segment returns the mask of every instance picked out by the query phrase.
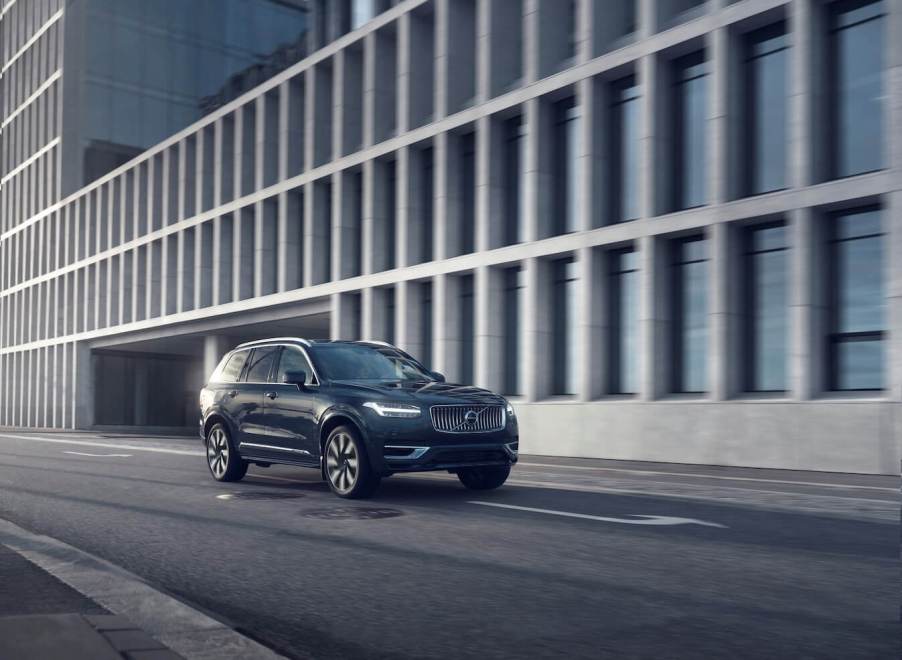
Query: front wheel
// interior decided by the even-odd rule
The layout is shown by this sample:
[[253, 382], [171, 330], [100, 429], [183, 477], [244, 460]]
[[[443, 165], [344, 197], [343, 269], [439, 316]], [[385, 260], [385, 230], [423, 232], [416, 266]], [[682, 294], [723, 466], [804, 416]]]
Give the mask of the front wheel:
[[207, 463], [212, 475], [217, 481], [230, 482], [241, 480], [246, 474], [249, 464], [241, 458], [235, 450], [227, 429], [222, 423], [216, 423], [208, 432], [206, 441]]
[[458, 470], [457, 475], [462, 484], [469, 489], [476, 490], [489, 490], [498, 488], [506, 482], [512, 468], [509, 466], [490, 466], [466, 468]]
[[339, 426], [330, 433], [326, 443], [325, 458], [326, 462], [325, 471], [331, 490], [340, 497], [351, 499], [365, 498], [371, 496], [381, 482], [379, 476], [373, 473], [368, 461], [363, 443], [356, 431], [349, 426]]

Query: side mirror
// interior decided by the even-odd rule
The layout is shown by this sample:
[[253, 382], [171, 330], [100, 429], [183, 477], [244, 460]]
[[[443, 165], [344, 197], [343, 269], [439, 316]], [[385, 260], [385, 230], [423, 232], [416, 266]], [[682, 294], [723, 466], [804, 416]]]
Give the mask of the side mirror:
[[293, 370], [289, 371], [286, 371], [282, 379], [282, 383], [296, 385], [300, 388], [304, 387], [306, 383], [306, 372], [301, 370]]
[[429, 374], [437, 381], [443, 383], [446, 381], [445, 377], [442, 373], [435, 371], [433, 371]]

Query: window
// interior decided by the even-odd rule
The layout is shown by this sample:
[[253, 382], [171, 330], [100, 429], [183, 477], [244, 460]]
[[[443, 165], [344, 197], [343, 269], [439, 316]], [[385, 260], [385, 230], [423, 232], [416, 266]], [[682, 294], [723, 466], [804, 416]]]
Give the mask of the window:
[[746, 390], [753, 392], [776, 392], [785, 391], [787, 383], [786, 365], [787, 361], [788, 320], [787, 292], [788, 286], [788, 273], [786, 231], [782, 223], [748, 228], [746, 238], [746, 272], [745, 277], [746, 321], [743, 326], [746, 363]]
[[704, 52], [700, 51], [674, 61], [674, 123], [674, 210], [681, 210], [704, 205], [706, 200], [706, 155], [707, 95], [707, 64], [704, 59]]
[[432, 282], [428, 281], [421, 284], [422, 299], [421, 318], [421, 327], [422, 349], [421, 362], [426, 366], [431, 368], [432, 362], [432, 347], [433, 341], [432, 318]]
[[633, 75], [612, 84], [613, 103], [611, 110], [612, 177], [610, 177], [611, 221], [615, 223], [634, 219], [639, 216], [638, 199], [639, 135], [639, 89]]
[[269, 376], [278, 351], [278, 347], [263, 347], [254, 349], [246, 371], [245, 381], [251, 383], [264, 383], [269, 382]]
[[381, 239], [384, 247], [384, 261], [387, 270], [396, 267], [396, 227], [397, 223], [396, 202], [396, 160], [390, 160], [385, 165], [385, 195], [384, 199], [385, 225], [385, 236]]
[[848, 0], [831, 4], [830, 21], [830, 74], [832, 102], [827, 105], [832, 111], [832, 164], [834, 177], [844, 177], [880, 169], [883, 165], [883, 117], [884, 75], [883, 2], [863, 2], [859, 0]]
[[829, 263], [831, 267], [830, 278], [831, 290], [829, 352], [829, 386], [831, 390], [877, 390], [883, 387], [885, 303], [883, 277], [882, 217], [879, 209], [861, 209], [833, 216]]
[[460, 324], [460, 343], [459, 366], [460, 382], [465, 385], [472, 384], [474, 380], [475, 332], [474, 281], [473, 275], [465, 275], [460, 278], [459, 318]]
[[638, 322], [638, 252], [632, 249], [615, 250], [610, 253], [610, 299], [609, 391], [613, 394], [633, 394], [637, 392]]
[[233, 353], [223, 368], [217, 381], [226, 383], [237, 382], [241, 375], [242, 370], [248, 357], [249, 351], [238, 351]]
[[673, 245], [673, 263], [672, 267], [673, 305], [673, 391], [680, 393], [703, 393], [707, 387], [707, 351], [708, 347], [707, 306], [707, 241], [700, 236], [675, 241]]
[[433, 260], [433, 236], [434, 232], [433, 221], [433, 207], [434, 201], [433, 196], [434, 176], [433, 165], [434, 155], [433, 148], [429, 147], [422, 151], [423, 174], [420, 199], [422, 219], [422, 229], [420, 233], [421, 242], [420, 249], [422, 262], [427, 262]]
[[554, 104], [553, 176], [552, 188], [554, 199], [552, 230], [555, 235], [576, 231], [579, 227], [578, 212], [578, 128], [579, 110], [574, 98], [569, 98]]
[[578, 390], [576, 365], [579, 327], [576, 322], [577, 296], [576, 283], [576, 263], [572, 257], [556, 260], [551, 264], [553, 281], [552, 294], [552, 395], [573, 395]]
[[313, 371], [311, 366], [307, 359], [300, 349], [288, 346], [290, 347], [283, 347], [279, 361], [279, 365], [276, 380], [277, 383], [282, 383], [286, 373], [290, 371], [304, 371], [306, 375], [305, 383], [309, 384], [313, 382]]
[[503, 363], [502, 367], [503, 379], [503, 393], [510, 395], [518, 395], [522, 393], [519, 358], [520, 352], [520, 317], [521, 299], [523, 286], [522, 279], [522, 269], [518, 266], [503, 269]]
[[459, 180], [460, 190], [460, 209], [459, 236], [460, 254], [467, 254], [473, 252], [475, 248], [476, 183], [475, 174], [476, 159], [475, 154], [475, 133], [471, 132], [460, 137], [460, 176]]
[[787, 54], [788, 46], [785, 26], [782, 22], [750, 33], [746, 39], [746, 119], [745, 134], [747, 158], [743, 159], [746, 168], [745, 193], [751, 195], [764, 193], [785, 188], [786, 184], [787, 141], [787, 74], [789, 66]]
[[522, 118], [518, 116], [504, 121], [504, 128], [503, 176], [504, 186], [503, 208], [504, 216], [504, 245], [516, 244], [522, 240], [522, 221], [521, 216], [524, 206], [522, 197], [524, 193], [521, 183], [522, 169], [525, 162], [525, 147], [526, 143]]

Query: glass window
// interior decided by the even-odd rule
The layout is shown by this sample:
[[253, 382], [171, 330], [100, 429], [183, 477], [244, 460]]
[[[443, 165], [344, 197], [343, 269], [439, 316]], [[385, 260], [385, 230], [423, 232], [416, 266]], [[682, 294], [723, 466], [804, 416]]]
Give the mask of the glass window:
[[503, 365], [502, 369], [503, 377], [503, 393], [510, 395], [520, 395], [522, 386], [520, 374], [520, 318], [521, 300], [523, 285], [522, 279], [523, 275], [520, 265], [504, 269], [503, 274]]
[[461, 154], [460, 158], [460, 201], [461, 205], [459, 229], [460, 233], [460, 254], [467, 254], [473, 252], [475, 248], [476, 183], [475, 174], [476, 159], [475, 154], [475, 133], [471, 132], [460, 137]]
[[472, 384], [474, 380], [475, 334], [474, 279], [472, 275], [465, 275], [460, 278], [459, 318], [460, 326], [460, 346], [459, 363], [460, 383], [466, 385]]
[[395, 268], [396, 264], [396, 226], [397, 222], [396, 211], [396, 160], [391, 160], [386, 163], [385, 198], [385, 236], [383, 240], [384, 249], [386, 253], [384, 257], [387, 269]]
[[278, 347], [265, 347], [254, 349], [246, 371], [245, 381], [251, 383], [263, 383], [270, 382], [269, 376], [274, 362], [278, 352]]
[[699, 393], [707, 390], [708, 310], [707, 297], [707, 241], [701, 236], [674, 241], [672, 275], [673, 296], [673, 388], [674, 392]]
[[639, 216], [638, 199], [639, 147], [639, 89], [633, 75], [614, 83], [612, 87], [613, 103], [611, 110], [611, 122], [612, 170], [610, 198], [611, 202], [611, 222], [620, 222], [634, 219]]
[[573, 97], [554, 104], [553, 178], [552, 189], [555, 203], [552, 213], [552, 234], [562, 234], [575, 231], [579, 228], [578, 213], [578, 142], [579, 138], [578, 131], [579, 109]]
[[313, 344], [309, 349], [317, 366], [321, 370], [323, 377], [332, 380], [390, 380], [433, 381], [431, 375], [426, 372], [421, 364], [394, 348], [343, 342]]
[[788, 43], [783, 22], [749, 33], [746, 43], [746, 128], [745, 133], [747, 158], [743, 159], [746, 169], [746, 193], [752, 195], [781, 189], [786, 186], [787, 139], [787, 107]]
[[430, 280], [421, 284], [422, 290], [421, 327], [422, 349], [421, 362], [431, 369], [432, 363], [433, 326], [432, 318], [433, 309], [432, 300], [432, 284]]
[[576, 322], [577, 296], [576, 280], [577, 280], [576, 263], [572, 257], [552, 261], [552, 279], [552, 394], [559, 395], [575, 394], [578, 390], [576, 361], [577, 355], [579, 329]]
[[674, 63], [674, 144], [675, 152], [673, 161], [674, 173], [674, 211], [700, 206], [706, 203], [707, 149], [706, 133], [708, 112], [707, 105], [707, 67], [703, 50], [678, 59]]
[[787, 385], [788, 295], [788, 273], [786, 231], [783, 224], [749, 227], [746, 238], [746, 308], [747, 318], [743, 327], [746, 347], [746, 390], [751, 391], [785, 391]]
[[882, 219], [880, 209], [862, 209], [835, 216], [833, 220], [830, 257], [831, 273], [831, 317], [829, 387], [833, 390], [877, 390], [883, 388], [885, 301], [883, 270]]
[[420, 201], [422, 218], [422, 229], [420, 233], [421, 242], [420, 247], [422, 262], [432, 261], [433, 255], [433, 215], [434, 193], [433, 148], [429, 147], [422, 152], [423, 172]]
[[286, 373], [290, 371], [304, 371], [306, 375], [305, 382], [309, 384], [313, 382], [313, 371], [306, 357], [300, 349], [293, 347], [284, 347], [281, 352], [276, 380], [277, 383], [282, 383]]
[[249, 351], [238, 351], [233, 353], [223, 368], [217, 381], [226, 383], [237, 382], [241, 375], [242, 370], [249, 355]]
[[615, 250], [610, 253], [610, 342], [609, 351], [610, 361], [609, 370], [610, 378], [609, 389], [612, 394], [633, 394], [637, 392], [638, 324], [638, 252], [632, 249]]
[[883, 55], [884, 47], [883, 2], [864, 2], [860, 0], [849, 0], [831, 4], [830, 22], [831, 26], [830, 53], [831, 64], [832, 102], [827, 106], [833, 110], [832, 126], [833, 172], [834, 177], [843, 177], [880, 169], [883, 165], [883, 124], [884, 70]]
[[524, 187], [521, 185], [522, 169], [525, 163], [525, 126], [520, 116], [504, 121], [504, 171], [503, 175], [504, 187], [503, 207], [504, 215], [504, 245], [510, 245], [520, 242], [522, 238], [522, 216]]

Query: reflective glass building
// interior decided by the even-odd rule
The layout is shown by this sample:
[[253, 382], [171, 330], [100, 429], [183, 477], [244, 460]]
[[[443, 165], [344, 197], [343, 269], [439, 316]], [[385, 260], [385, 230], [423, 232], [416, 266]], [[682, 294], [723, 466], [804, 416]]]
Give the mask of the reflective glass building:
[[471, 381], [509, 395], [521, 419], [523, 451], [535, 454], [897, 474], [902, 432], [902, 8], [900, 0], [341, 0], [113, 1], [7, 0], [0, 10], [0, 426], [49, 428], [192, 427], [198, 389], [222, 353], [238, 341], [276, 335], [382, 339], [398, 344], [453, 381]]

